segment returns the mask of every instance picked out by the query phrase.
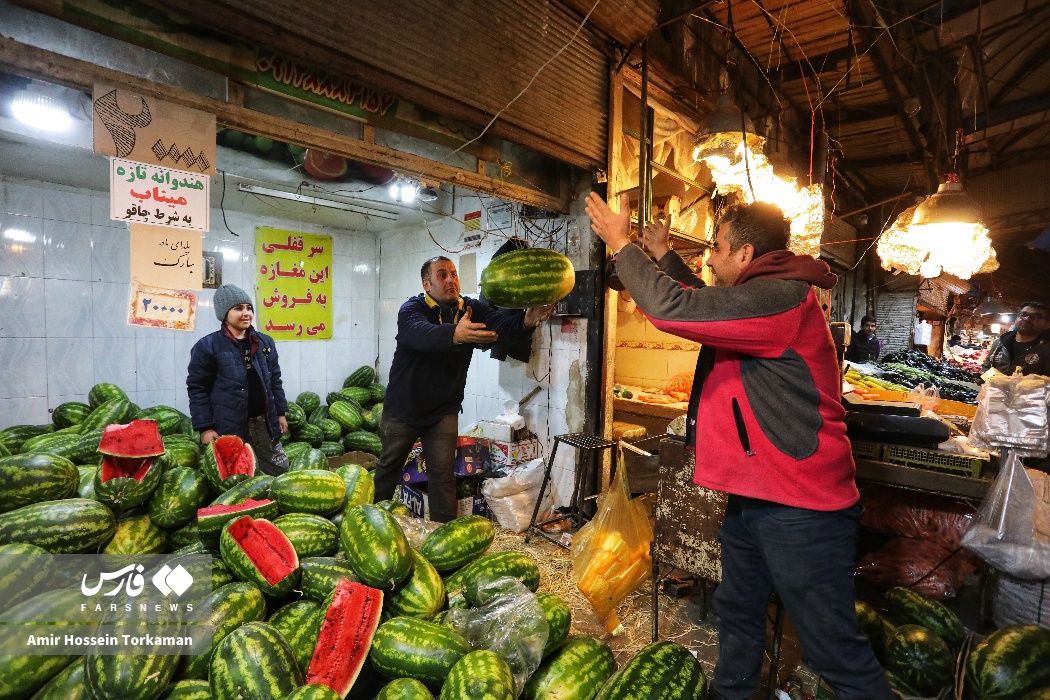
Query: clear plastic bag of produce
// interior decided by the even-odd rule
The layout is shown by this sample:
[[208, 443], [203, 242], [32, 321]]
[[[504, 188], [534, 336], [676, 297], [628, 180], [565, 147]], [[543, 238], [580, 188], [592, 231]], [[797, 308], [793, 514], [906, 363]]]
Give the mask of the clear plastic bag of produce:
[[920, 405], [924, 411], [933, 411], [940, 403], [940, 394], [938, 388], [932, 384], [928, 387], [921, 383], [911, 389], [908, 394], [906, 401], [916, 403]]
[[588, 600], [610, 634], [617, 634], [623, 629], [614, 609], [621, 601], [647, 580], [651, 573], [652, 562], [650, 552], [653, 534], [648, 514], [641, 500], [631, 498], [621, 454], [614, 479], [608, 492], [602, 495], [595, 517], [572, 538], [571, 554], [574, 582]]
[[1013, 450], [1004, 450], [1000, 472], [979, 510], [973, 524], [963, 537], [962, 545], [999, 570], [1021, 579], [1042, 579], [1050, 577], [1050, 545], [1036, 539], [1036, 517], [1040, 500], [1017, 452]]
[[444, 523], [436, 522], [420, 518], [398, 514], [394, 514], [394, 518], [401, 527], [411, 547], [418, 550], [428, 535]]
[[995, 370], [985, 374], [985, 382], [978, 395], [978, 405], [968, 439], [971, 445], [983, 449], [994, 450], [1012, 448], [1019, 457], [1046, 457], [1050, 446], [1050, 433], [1048, 429], [1047, 408], [1050, 401], [1050, 378], [1037, 375], [1021, 375], [1018, 371], [1008, 376]]
[[515, 681], [516, 695], [520, 694], [527, 680], [539, 668], [549, 632], [543, 609], [536, 596], [516, 578], [500, 577], [481, 583], [478, 590], [476, 607], [450, 609], [445, 613], [442, 624], [462, 634], [475, 650], [486, 649], [494, 652], [506, 661], [510, 667]]
[[[545, 470], [545, 461], [540, 458], [510, 470], [505, 477], [486, 479], [481, 490], [491, 511], [502, 527], [518, 533], [525, 531], [529, 526], [536, 503], [539, 498]], [[549, 519], [554, 503], [553, 482], [548, 482], [537, 516], [537, 522]]]
[[973, 569], [972, 561], [964, 550], [958, 549], [954, 551], [937, 542], [909, 537], [899, 537], [889, 541], [879, 549], [864, 556], [855, 569], [856, 576], [882, 588], [908, 586], [936, 600], [946, 600], [955, 598]]

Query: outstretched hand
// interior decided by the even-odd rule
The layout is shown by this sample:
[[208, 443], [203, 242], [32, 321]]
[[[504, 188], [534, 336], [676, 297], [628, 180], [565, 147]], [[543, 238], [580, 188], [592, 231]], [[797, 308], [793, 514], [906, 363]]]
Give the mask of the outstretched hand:
[[531, 307], [527, 309], [524, 319], [524, 324], [526, 328], [535, 328], [548, 319], [553, 315], [556, 306], [554, 304]]
[[485, 323], [475, 323], [471, 321], [471, 307], [467, 306], [465, 311], [462, 317], [456, 326], [453, 337], [455, 342], [462, 344], [489, 344], [498, 341], [498, 334], [494, 331], [487, 330]]
[[670, 249], [669, 238], [671, 222], [671, 218], [669, 215], [655, 222], [647, 223], [643, 228], [639, 238], [644, 245], [658, 262]]
[[625, 194], [620, 195], [620, 212], [613, 212], [600, 196], [592, 192], [587, 198], [586, 213], [590, 217], [592, 230], [602, 239], [614, 254], [631, 242], [629, 236], [631, 226], [629, 197]]

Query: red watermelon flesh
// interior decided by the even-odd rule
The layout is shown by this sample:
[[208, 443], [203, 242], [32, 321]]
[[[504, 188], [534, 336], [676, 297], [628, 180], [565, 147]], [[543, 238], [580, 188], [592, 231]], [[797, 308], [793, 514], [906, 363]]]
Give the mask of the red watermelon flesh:
[[275, 585], [296, 571], [299, 565], [297, 555], [292, 544], [280, 529], [267, 520], [260, 519], [254, 520], [249, 516], [243, 516], [228, 526], [229, 533], [254, 566], [270, 585]]
[[338, 180], [346, 174], [348, 169], [348, 162], [346, 158], [314, 149], [308, 149], [305, 155], [303, 163], [304, 170], [311, 176], [319, 180]]
[[116, 478], [131, 478], [140, 483], [154, 462], [154, 457], [136, 458], [126, 458], [104, 455], [102, 461], [100, 469], [100, 479], [103, 483]]
[[342, 697], [346, 697], [367, 658], [374, 633], [379, 623], [383, 604], [383, 591], [343, 578], [337, 586], [323, 621], [317, 644], [306, 675], [305, 684], [322, 684], [328, 686]]
[[198, 524], [198, 531], [206, 533], [213, 533], [218, 531], [238, 514], [251, 514], [258, 513], [274, 502], [269, 499], [258, 500], [249, 498], [241, 503], [233, 505], [213, 505], [199, 508], [197, 512]]
[[213, 443], [217, 469], [220, 481], [224, 481], [231, 476], [242, 474], [250, 477], [254, 475], [255, 467], [254, 454], [250, 447], [238, 436], [223, 436], [216, 439]]
[[138, 458], [159, 456], [165, 452], [162, 437], [154, 420], [134, 420], [127, 424], [110, 424], [104, 430], [97, 451], [102, 454], [120, 458]]

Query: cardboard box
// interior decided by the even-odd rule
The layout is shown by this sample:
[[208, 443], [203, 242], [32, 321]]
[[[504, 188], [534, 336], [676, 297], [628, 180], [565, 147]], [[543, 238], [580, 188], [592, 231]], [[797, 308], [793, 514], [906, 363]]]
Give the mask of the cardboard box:
[[529, 434], [528, 428], [513, 429], [509, 424], [490, 421], [479, 421], [477, 424], [482, 437], [491, 440], [497, 440], [503, 442], [516, 442], [527, 438]]
[[490, 441], [489, 445], [492, 464], [505, 465], [512, 465], [526, 462], [539, 457], [541, 453], [539, 440], [535, 437], [515, 442]]
[[[482, 439], [460, 436], [458, 440], [453, 469], [455, 476], [462, 477], [474, 476], [485, 472], [491, 459], [488, 441]], [[417, 442], [407, 460], [401, 476], [401, 482], [407, 484], [425, 483], [427, 480], [425, 455], [423, 453], [421, 444]]]
[[378, 461], [377, 457], [369, 453], [358, 451], [352, 451], [336, 457], [328, 457], [329, 469], [333, 470], [343, 465], [352, 463], [361, 465], [369, 470], [374, 469]]
[[[395, 493], [395, 500], [399, 500], [406, 505], [413, 516], [430, 519], [429, 499], [424, 485], [415, 485], [401, 484]], [[487, 503], [481, 493], [473, 496], [467, 496], [457, 500], [457, 517], [464, 517], [470, 515], [480, 515], [488, 517], [489, 511]]]

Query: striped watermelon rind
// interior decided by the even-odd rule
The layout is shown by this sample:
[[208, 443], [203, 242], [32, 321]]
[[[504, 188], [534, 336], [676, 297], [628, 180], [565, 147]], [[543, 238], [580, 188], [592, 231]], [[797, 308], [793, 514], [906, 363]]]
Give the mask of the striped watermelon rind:
[[417, 680], [408, 678], [399, 678], [391, 681], [381, 689], [375, 700], [434, 700], [433, 696], [429, 689], [424, 684]]
[[339, 422], [330, 417], [330, 418], [321, 419], [316, 425], [321, 428], [325, 442], [341, 442], [342, 435], [344, 431]]
[[240, 626], [255, 621], [261, 621], [265, 618], [267, 609], [265, 598], [257, 587], [249, 583], [237, 582], [225, 585], [211, 592], [201, 603], [201, 609], [206, 610], [207, 614], [199, 618], [195, 623], [212, 629], [212, 643], [205, 654], [183, 656], [179, 670], [181, 678], [191, 680], [207, 680], [211, 653], [224, 638]]
[[115, 533], [102, 551], [105, 555], [137, 556], [163, 553], [167, 550], [168, 540], [166, 532], [155, 524], [147, 514], [128, 514], [118, 519]]
[[404, 616], [428, 620], [433, 617], [444, 607], [446, 599], [444, 583], [438, 572], [429, 561], [415, 550], [410, 550], [414, 561], [412, 574], [389, 594], [384, 601], [384, 615], [389, 618]]
[[105, 402], [115, 399], [121, 399], [128, 400], [127, 394], [118, 386], [112, 383], [101, 382], [94, 385], [88, 392], [88, 402], [92, 411]]
[[327, 456], [320, 450], [309, 446], [307, 449], [298, 451], [294, 459], [290, 459], [290, 466], [289, 471], [320, 470], [327, 470]]
[[355, 451], [361, 451], [374, 455], [378, 457], [382, 451], [382, 443], [380, 437], [374, 433], [362, 430], [350, 432], [343, 436], [343, 444], [348, 452]]
[[343, 432], [348, 433], [359, 430], [362, 424], [362, 416], [360, 410], [347, 402], [337, 400], [329, 406], [329, 412], [330, 420], [337, 421]]
[[209, 683], [204, 680], [181, 680], [171, 684], [165, 692], [166, 694], [162, 696], [162, 700], [211, 700], [211, 692]]
[[364, 583], [373, 587], [388, 590], [392, 589], [406, 579], [412, 571], [413, 561], [407, 539], [400, 526], [390, 513], [370, 504], [363, 504], [345, 509], [340, 529], [340, 538], [347, 559]]
[[1005, 700], [1021, 697], [1030, 692], [1050, 687], [1050, 630], [1034, 625], [1010, 625], [992, 633], [973, 648], [966, 660], [966, 688], [973, 696], [989, 700]]
[[[31, 700], [90, 700], [85, 682], [85, 665], [81, 656], [67, 666], [31, 697]], [[178, 697], [173, 700], [180, 700]]]
[[134, 415], [134, 419], [152, 420], [157, 423], [157, 428], [162, 436], [167, 436], [182, 432], [184, 426], [182, 414], [174, 408], [167, 406], [159, 405], [143, 409]]
[[288, 695], [284, 700], [339, 700], [343, 697], [327, 686], [315, 683], [301, 686]]
[[907, 624], [897, 627], [887, 640], [886, 649], [887, 668], [909, 686], [928, 696], [936, 695], [940, 690], [952, 682], [955, 658], [946, 643], [932, 631], [919, 625]]
[[[177, 668], [180, 657], [176, 655], [135, 653], [142, 650], [131, 650], [121, 654], [101, 653], [108, 650], [93, 648], [85, 657], [85, 684], [88, 688], [90, 696], [96, 700], [122, 700], [133, 697], [139, 700], [155, 700], [162, 694]], [[142, 621], [132, 622], [122, 621], [116, 627], [116, 635], [127, 634], [136, 638], [158, 633], [155, 624]]]
[[547, 592], [537, 592], [537, 599], [544, 612], [544, 616], [548, 625], [548, 638], [543, 650], [544, 658], [558, 648], [567, 637], [571, 627], [571, 610], [567, 603], [558, 595]]
[[17, 454], [24, 443], [31, 438], [47, 433], [55, 432], [53, 424], [43, 424], [41, 425], [20, 425], [12, 426], [0, 431], [0, 443], [6, 450], [12, 454]]
[[287, 406], [285, 414], [286, 421], [290, 430], [297, 430], [305, 425], [307, 416], [303, 408], [294, 402], [289, 402]]
[[0, 544], [22, 542], [36, 545], [53, 554], [84, 553], [94, 553], [111, 538], [116, 530], [116, 519], [110, 509], [103, 504], [93, 500], [71, 498], [32, 504], [0, 515]]
[[51, 554], [38, 546], [26, 543], [8, 543], [0, 546], [0, 603], [0, 611], [10, 608], [36, 592], [39, 584], [50, 579], [55, 569], [55, 563]]
[[[224, 562], [238, 579], [253, 584], [268, 597], [278, 598], [291, 592], [299, 582], [300, 570], [298, 558], [290, 541], [268, 520], [243, 516], [225, 525], [220, 536], [220, 554]], [[258, 557], [254, 558], [244, 548], [244, 543], [253, 548], [253, 552], [267, 555], [265, 561]]]
[[707, 680], [699, 662], [686, 647], [673, 642], [662, 640], [648, 645], [641, 650], [622, 668], [611, 677], [596, 695], [597, 700], [704, 700], [707, 690]]
[[521, 552], [511, 551], [503, 551], [484, 555], [475, 560], [446, 580], [446, 587], [451, 598], [455, 587], [459, 586], [468, 604], [473, 605], [477, 603], [479, 590], [486, 584], [498, 578], [509, 577], [519, 580], [531, 591], [537, 591], [540, 581], [540, 573], [537, 564], [529, 557]]
[[136, 411], [130, 401], [125, 398], [118, 398], [108, 400], [97, 407], [79, 424], [81, 434], [103, 429], [112, 424], [124, 424], [133, 417]]
[[308, 416], [321, 405], [321, 399], [317, 393], [309, 391], [303, 391], [295, 398], [295, 403], [302, 408], [306, 415]]
[[65, 499], [76, 494], [80, 481], [80, 473], [72, 462], [61, 456], [39, 453], [29, 453], [0, 458], [0, 513], [12, 510], [38, 502]]
[[541, 248], [531, 248], [511, 252], [495, 257], [482, 272], [480, 280], [480, 290], [485, 299], [498, 307], [518, 309], [555, 303], [565, 297], [575, 287], [575, 272], [572, 263], [568, 258], [553, 250]]
[[321, 624], [324, 620], [324, 614], [320, 603], [312, 600], [300, 600], [289, 603], [275, 611], [266, 622], [277, 629], [292, 649], [301, 672], [305, 675], [317, 644]]
[[255, 475], [257, 461], [254, 452], [250, 444], [246, 443], [238, 436], [227, 435], [218, 437], [205, 447], [201, 455], [200, 469], [217, 493], [221, 493]]
[[289, 513], [276, 518], [273, 522], [290, 540], [300, 558], [332, 555], [338, 550], [339, 542], [339, 529], [327, 519], [319, 515], [304, 513]]
[[374, 479], [371, 473], [362, 466], [355, 464], [346, 464], [337, 468], [335, 473], [343, 478], [346, 488], [346, 495], [343, 510], [358, 505], [369, 504], [373, 502], [375, 490]]
[[371, 642], [379, 622], [384, 598], [383, 591], [344, 578], [339, 583], [330, 598], [326, 600], [325, 611], [315, 651], [305, 675], [305, 684], [325, 684], [343, 698], [354, 684], [367, 659]]
[[476, 650], [466, 655], [452, 667], [439, 695], [439, 700], [474, 700], [481, 698], [496, 700], [515, 700], [516, 695], [513, 676], [508, 663], [495, 653], [488, 650]]
[[472, 515], [455, 519], [441, 525], [426, 537], [420, 551], [439, 572], [446, 573], [462, 567], [476, 559], [487, 550], [495, 538], [495, 528], [491, 521], [481, 515]]
[[885, 592], [885, 600], [890, 616], [900, 623], [921, 625], [940, 636], [951, 649], [957, 649], [965, 639], [965, 630], [961, 621], [955, 613], [938, 601], [934, 600], [911, 588], [895, 587]]
[[149, 502], [149, 515], [153, 522], [166, 529], [173, 529], [181, 527], [196, 518], [198, 509], [204, 505], [209, 495], [209, 485], [205, 478], [199, 471], [186, 467], [174, 467], [163, 474], [160, 481]]
[[274, 477], [267, 475], [257, 475], [245, 480], [226, 490], [213, 500], [209, 505], [236, 505], [249, 499], [258, 500], [268, 499], [269, 489]]
[[213, 700], [240, 700], [244, 698], [255, 698], [276, 700], [285, 698], [302, 683], [302, 676], [290, 646], [272, 626], [262, 622], [250, 622], [232, 631], [214, 649], [211, 660], [209, 678]]
[[359, 582], [360, 578], [350, 563], [344, 559], [338, 559], [331, 557], [307, 557], [300, 560], [301, 575], [300, 588], [305, 598], [321, 603], [333, 592], [341, 579], [345, 578]]
[[35, 437], [28, 440], [23, 444], [19, 452], [21, 454], [28, 454], [39, 453], [50, 454], [70, 459], [77, 453], [80, 442], [80, 437], [77, 433], [55, 432]]
[[324, 516], [335, 513], [342, 507], [346, 493], [345, 483], [341, 477], [331, 472], [321, 469], [308, 469], [287, 472], [274, 478], [269, 490], [270, 497], [278, 503], [282, 513], [311, 513]]
[[117, 510], [127, 510], [146, 503], [159, 485], [165, 469], [165, 463], [162, 457], [153, 458], [146, 469], [132, 476], [120, 476], [117, 468], [108, 464], [105, 458], [95, 476], [94, 493], [97, 500]]
[[452, 629], [416, 618], [398, 617], [382, 623], [376, 631], [372, 643], [369, 659], [376, 670], [387, 679], [413, 678], [434, 689], [440, 689], [453, 666], [471, 651], [471, 644], [461, 635]]
[[56, 428], [60, 429], [78, 425], [89, 415], [92, 409], [89, 405], [81, 402], [64, 402], [55, 408], [52, 413], [52, 420]]
[[256, 518], [263, 518], [269, 520], [277, 517], [279, 511], [277, 503], [269, 499], [254, 499], [248, 498], [235, 504], [214, 504], [197, 509], [195, 513], [198, 535], [204, 538], [217, 536], [227, 524], [233, 520], [247, 515]]
[[590, 700], [616, 670], [615, 657], [610, 647], [591, 636], [581, 635], [570, 638], [555, 654], [546, 659], [529, 679], [524, 688], [521, 696], [522, 700], [546, 700], [553, 697], [562, 700]]
[[376, 375], [375, 369], [371, 366], [364, 365], [358, 368], [354, 372], [347, 376], [342, 385], [343, 388], [352, 387], [367, 387], [375, 381]]

